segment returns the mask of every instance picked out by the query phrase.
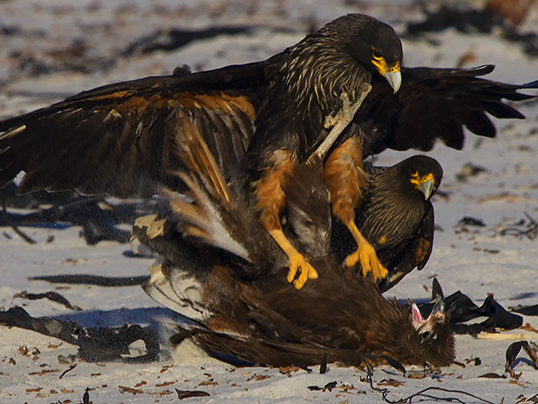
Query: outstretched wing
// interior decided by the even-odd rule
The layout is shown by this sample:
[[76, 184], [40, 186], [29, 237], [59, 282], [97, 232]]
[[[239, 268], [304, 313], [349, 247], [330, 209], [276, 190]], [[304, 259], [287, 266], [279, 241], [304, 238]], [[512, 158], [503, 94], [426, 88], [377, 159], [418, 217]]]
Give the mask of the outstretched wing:
[[489, 64], [472, 69], [403, 68], [402, 73], [402, 86], [395, 95], [387, 83], [380, 81], [375, 83], [371, 92], [360, 110], [355, 117], [356, 124], [360, 125], [364, 135], [364, 146], [365, 154], [376, 154], [387, 148], [398, 150], [415, 149], [426, 151], [432, 149], [436, 139], [440, 139], [450, 148], [461, 149], [464, 143], [464, 134], [463, 127], [480, 136], [494, 137], [497, 131], [487, 114], [500, 118], [525, 118], [522, 114], [503, 101], [520, 101], [534, 97], [518, 92], [518, 90], [538, 88], [538, 81], [522, 85], [512, 85], [488, 80], [479, 77], [490, 73], [495, 68]]
[[152, 77], [109, 85], [82, 93], [46, 108], [0, 122], [0, 187], [23, 170], [26, 174], [18, 189], [20, 193], [31, 192], [39, 189], [56, 190], [76, 188], [85, 193], [105, 193], [121, 197], [154, 195], [162, 184], [169, 185], [173, 179], [169, 171], [181, 168], [175, 149], [181, 146], [185, 122], [191, 122], [202, 134], [219, 164], [235, 164], [238, 156], [242, 156], [252, 136], [258, 103], [257, 91], [263, 79], [264, 62], [240, 66], [232, 66], [208, 72], [179, 76]]

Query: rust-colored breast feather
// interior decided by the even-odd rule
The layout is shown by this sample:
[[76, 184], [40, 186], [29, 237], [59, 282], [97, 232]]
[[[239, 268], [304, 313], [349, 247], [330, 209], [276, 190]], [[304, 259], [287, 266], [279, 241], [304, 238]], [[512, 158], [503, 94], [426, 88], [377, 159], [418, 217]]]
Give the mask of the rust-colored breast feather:
[[432, 246], [431, 240], [422, 237], [418, 239], [416, 248], [414, 252], [415, 258], [418, 263], [422, 263], [426, 258], [429, 254], [431, 252]]

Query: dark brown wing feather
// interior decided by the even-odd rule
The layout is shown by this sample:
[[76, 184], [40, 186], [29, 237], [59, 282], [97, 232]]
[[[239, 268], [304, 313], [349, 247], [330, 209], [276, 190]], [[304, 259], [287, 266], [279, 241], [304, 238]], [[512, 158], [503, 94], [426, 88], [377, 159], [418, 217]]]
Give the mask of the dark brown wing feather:
[[269, 364], [276, 366], [297, 366], [302, 368], [321, 364], [325, 355], [328, 363], [339, 362], [351, 365], [359, 366], [363, 361], [362, 353], [355, 350], [333, 348], [305, 342], [275, 342], [266, 338], [259, 338], [248, 336], [243, 339], [226, 333], [219, 333], [200, 329], [194, 336], [195, 340], [211, 353], [223, 354], [252, 363]]
[[[0, 186], [22, 171], [27, 172], [18, 191], [22, 193], [44, 188], [51, 190], [76, 188], [86, 193], [108, 193], [119, 197], [136, 196], [150, 196], [156, 193], [160, 185], [169, 181], [168, 172], [181, 167], [174, 157], [173, 146], [181, 143], [182, 120], [189, 119], [201, 131], [219, 163], [235, 162], [243, 155], [253, 133], [258, 99], [259, 85], [263, 80], [265, 62], [255, 64], [229, 67], [213, 71], [180, 77], [169, 76], [153, 77], [105, 86], [85, 92], [43, 109], [0, 122]], [[221, 166], [227, 173], [228, 167]], [[224, 142], [226, 138], [233, 141]]]
[[494, 69], [492, 65], [471, 69], [402, 68], [402, 86], [395, 95], [387, 83], [380, 80], [373, 85], [373, 89], [355, 118], [355, 122], [361, 126], [364, 132], [365, 154], [376, 154], [387, 148], [399, 150], [414, 149], [427, 151], [432, 149], [436, 139], [440, 139], [449, 147], [459, 149], [463, 148], [464, 138], [463, 127], [480, 136], [495, 137], [496, 129], [486, 114], [499, 118], [523, 118], [523, 115], [502, 100], [519, 101], [533, 97], [519, 92], [517, 90], [538, 88], [538, 81], [519, 86], [492, 81], [478, 77], [488, 74]]
[[[391, 262], [386, 266], [391, 268], [387, 280], [379, 286], [380, 291], [384, 292], [397, 284], [410, 272], [416, 267], [419, 271], [425, 266], [429, 259], [433, 248], [435, 219], [433, 206], [430, 202], [427, 211], [419, 227], [414, 235], [407, 241], [407, 245], [403, 246], [397, 254], [391, 256], [386, 262]], [[384, 262], [384, 257], [379, 258]]]

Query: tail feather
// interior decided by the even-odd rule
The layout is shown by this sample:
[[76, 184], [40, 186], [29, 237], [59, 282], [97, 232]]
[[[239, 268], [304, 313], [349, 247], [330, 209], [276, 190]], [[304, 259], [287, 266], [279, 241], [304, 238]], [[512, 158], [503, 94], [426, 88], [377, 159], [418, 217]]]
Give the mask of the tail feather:
[[[203, 184], [206, 191], [221, 204], [231, 204], [232, 200], [231, 193], [217, 164], [206, 143], [199, 131], [191, 120], [186, 115], [182, 121], [183, 130], [181, 133], [181, 140], [175, 143], [181, 146], [182, 150], [178, 150], [179, 154], [188, 171], [194, 174]], [[180, 175], [184, 181], [185, 175]]]
[[169, 190], [166, 190], [172, 209], [180, 218], [185, 223], [181, 228], [185, 236], [197, 237], [202, 239], [209, 244], [228, 251], [250, 262], [249, 253], [242, 244], [233, 238], [229, 229], [223, 219], [221, 210], [226, 206], [219, 205], [217, 201], [212, 200], [200, 186], [197, 180], [188, 176], [184, 173], [179, 173], [179, 175], [192, 192], [196, 205], [186, 201], [177, 194]]
[[[264, 273], [274, 266], [275, 262], [281, 262], [285, 256], [259, 222], [257, 216], [249, 207], [248, 195], [242, 192], [241, 181], [231, 172], [223, 172], [216, 160], [202, 133], [188, 115], [182, 114], [176, 140], [173, 144], [171, 151], [184, 169], [182, 172], [170, 171], [169, 174], [182, 182], [189, 190], [188, 196], [193, 202], [191, 203], [183, 197], [169, 189], [164, 190], [170, 201], [170, 205], [178, 219], [178, 230], [186, 237], [194, 237], [206, 244], [219, 248], [232, 254], [251, 264], [242, 268], [244, 275], [253, 275], [253, 272]], [[237, 169], [238, 161], [233, 168]], [[226, 183], [227, 177], [231, 184]]]

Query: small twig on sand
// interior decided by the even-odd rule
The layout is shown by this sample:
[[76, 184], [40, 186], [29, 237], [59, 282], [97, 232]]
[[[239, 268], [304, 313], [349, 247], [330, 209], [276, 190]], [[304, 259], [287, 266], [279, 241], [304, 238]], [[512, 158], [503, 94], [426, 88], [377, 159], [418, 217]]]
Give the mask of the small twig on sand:
[[382, 399], [386, 402], [392, 404], [408, 403], [411, 404], [413, 398], [421, 397], [428, 398], [440, 401], [455, 402], [463, 404], [466, 403], [457, 397], [442, 397], [429, 394], [424, 394], [430, 391], [437, 391], [462, 395], [467, 396], [488, 404], [495, 404], [465, 391], [447, 389], [436, 387], [428, 387], [409, 396], [395, 401], [388, 399], [389, 390], [386, 388], [381, 389], [374, 386], [372, 377], [373, 375], [373, 369], [371, 366], [367, 366], [367, 381], [369, 382], [371, 389], [382, 394]]
[[2, 206], [4, 217], [6, 222], [15, 232], [17, 234], [22, 238], [28, 243], [30, 244], [34, 244], [37, 242], [28, 236], [20, 230], [18, 228], [11, 220], [8, 213], [7, 213], [5, 196], [2, 200]]
[[538, 236], [538, 224], [533, 217], [531, 217], [528, 213], [524, 212], [524, 216], [525, 215], [529, 221], [529, 222], [524, 230], [514, 227], [508, 227], [500, 231], [499, 235], [503, 236], [508, 235], [512, 235], [521, 238], [526, 237], [532, 240], [536, 239]]

